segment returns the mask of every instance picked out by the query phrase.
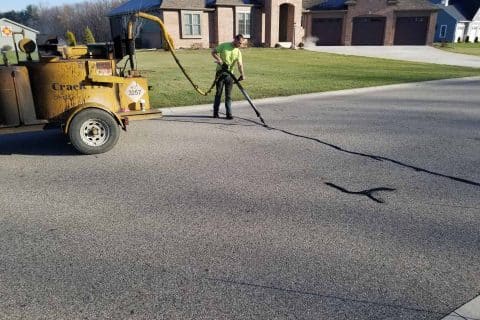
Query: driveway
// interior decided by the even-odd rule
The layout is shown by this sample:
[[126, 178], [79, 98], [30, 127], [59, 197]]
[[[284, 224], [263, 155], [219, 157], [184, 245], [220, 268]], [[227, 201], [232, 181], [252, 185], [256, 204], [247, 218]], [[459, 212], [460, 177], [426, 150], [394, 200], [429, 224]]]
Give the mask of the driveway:
[[448, 52], [428, 46], [308, 46], [304, 48], [312, 51], [325, 52], [339, 54], [361, 56], [380, 58], [399, 60], [440, 64], [461, 66], [468, 67], [480, 68], [480, 57], [462, 54]]
[[480, 103], [479, 78], [449, 80], [264, 100], [257, 104], [270, 128], [259, 126], [252, 110], [243, 103], [233, 103], [235, 120], [212, 119], [210, 108], [171, 109], [163, 119], [133, 122], [112, 152], [91, 156], [77, 155], [58, 131], [0, 136], [0, 319], [338, 319], [381, 320], [386, 319], [437, 320], [478, 295], [480, 284]]

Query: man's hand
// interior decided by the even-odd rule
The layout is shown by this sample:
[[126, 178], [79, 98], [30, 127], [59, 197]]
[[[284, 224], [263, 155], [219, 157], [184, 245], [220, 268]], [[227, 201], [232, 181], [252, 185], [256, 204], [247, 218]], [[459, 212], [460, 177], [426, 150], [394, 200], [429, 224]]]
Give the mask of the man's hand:
[[213, 50], [212, 48], [211, 54], [214, 59], [214, 62], [220, 65], [224, 64], [223, 63], [222, 59], [221, 58], [215, 48]]
[[242, 81], [246, 79], [245, 78], [244, 75], [240, 75], [240, 78], [239, 76], [238, 81]]

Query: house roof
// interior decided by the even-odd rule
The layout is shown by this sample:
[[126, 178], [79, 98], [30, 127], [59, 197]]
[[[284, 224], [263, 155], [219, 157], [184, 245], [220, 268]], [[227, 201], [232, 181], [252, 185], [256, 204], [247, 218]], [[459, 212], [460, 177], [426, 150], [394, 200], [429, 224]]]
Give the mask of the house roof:
[[313, 10], [345, 10], [347, 9], [347, 5], [345, 3], [346, 0], [304, 0], [303, 3], [303, 7], [304, 9]]
[[455, 7], [463, 16], [467, 18], [467, 20], [472, 20], [475, 15], [477, 14], [480, 9], [480, 0], [451, 0], [449, 5], [455, 6]]
[[123, 15], [137, 12], [142, 11], [151, 11], [155, 9], [206, 9], [206, 0], [130, 0], [119, 6], [111, 10], [106, 16], [112, 16]]
[[250, 0], [207, 0], [207, 5], [211, 6], [220, 5], [233, 5], [237, 6], [246, 5], [253, 5], [260, 4], [260, 1]]
[[[154, 9], [204, 9], [209, 7], [225, 5], [230, 6], [253, 5], [263, 5], [265, 0], [179, 0], [131, 0], [110, 11], [107, 15], [111, 16], [127, 14], [142, 11], [150, 11]], [[347, 9], [346, 0], [303, 0], [303, 8], [309, 10], [343, 10]], [[397, 10], [430, 10], [438, 8], [427, 0], [396, 0], [399, 2], [395, 5]], [[480, 4], [480, 0], [455, 0], [458, 1], [478, 1]]]
[[0, 22], [4, 22], [4, 21], [11, 24], [16, 25], [18, 27], [23, 28], [35, 33], [41, 33], [37, 30], [24, 25], [11, 20], [6, 18], [2, 18], [1, 17]]
[[444, 5], [438, 5], [438, 7], [442, 10], [443, 10], [457, 21], [468, 21], [468, 19], [453, 5], [446, 6]]

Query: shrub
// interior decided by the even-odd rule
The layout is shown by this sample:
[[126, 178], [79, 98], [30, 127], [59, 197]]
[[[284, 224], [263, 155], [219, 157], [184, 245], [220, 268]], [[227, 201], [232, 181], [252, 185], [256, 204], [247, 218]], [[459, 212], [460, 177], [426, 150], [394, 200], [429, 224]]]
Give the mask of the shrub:
[[474, 42], [477, 43], [478, 43], [479, 39], [478, 37], [479, 36], [475, 37]]
[[468, 35], [467, 37], [466, 35], [465, 41], [466, 43], [471, 42], [468, 40], [470, 40]]
[[74, 33], [70, 31], [67, 31], [66, 36], [67, 45], [70, 46], [76, 46], [77, 43], [76, 40]]
[[96, 42], [92, 32], [90, 28], [88, 26], [84, 29], [83, 38], [83, 42], [86, 44], [91, 44]]

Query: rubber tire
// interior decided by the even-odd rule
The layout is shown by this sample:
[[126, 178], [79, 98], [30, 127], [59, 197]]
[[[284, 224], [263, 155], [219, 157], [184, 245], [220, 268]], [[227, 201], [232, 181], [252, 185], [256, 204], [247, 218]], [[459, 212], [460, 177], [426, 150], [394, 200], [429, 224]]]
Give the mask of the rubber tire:
[[[75, 115], [70, 124], [68, 134], [70, 141], [77, 151], [83, 154], [98, 154], [106, 152], [112, 149], [118, 141], [121, 131], [117, 122], [112, 115], [103, 110], [94, 108], [90, 108], [82, 111]], [[81, 127], [90, 120], [103, 122], [101, 123], [107, 127], [108, 127], [109, 133], [107, 140], [102, 145], [96, 146], [89, 145], [81, 138]]]

